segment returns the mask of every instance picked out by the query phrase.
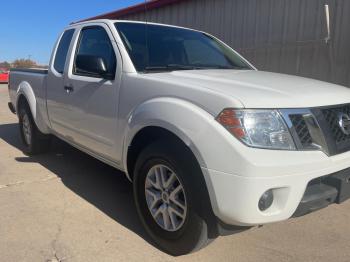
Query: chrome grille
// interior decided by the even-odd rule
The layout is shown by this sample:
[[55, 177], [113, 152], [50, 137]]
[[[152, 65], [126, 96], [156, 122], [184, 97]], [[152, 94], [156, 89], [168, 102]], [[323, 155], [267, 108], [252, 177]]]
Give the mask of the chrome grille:
[[295, 129], [297, 135], [299, 139], [301, 144], [305, 147], [309, 147], [313, 142], [312, 138], [303, 115], [297, 114], [293, 115], [289, 115], [289, 117]]
[[350, 151], [350, 135], [347, 135], [342, 128], [340, 124], [340, 116], [350, 116], [350, 104], [345, 104], [347, 105], [323, 107], [306, 109], [284, 109], [280, 110], [289, 128], [298, 149], [301, 150], [320, 150], [330, 156], [339, 154]]
[[350, 115], [350, 105], [344, 105], [344, 106], [322, 109], [322, 114], [323, 112], [324, 117], [328, 124], [330, 129], [330, 131], [336, 143], [350, 142], [350, 135], [346, 135], [341, 129], [339, 125], [339, 119], [338, 114], [343, 113]]
[[323, 131], [318, 118], [319, 113], [311, 109], [281, 109], [280, 111], [292, 135], [298, 150], [321, 150], [327, 154], [331, 154], [330, 150]]

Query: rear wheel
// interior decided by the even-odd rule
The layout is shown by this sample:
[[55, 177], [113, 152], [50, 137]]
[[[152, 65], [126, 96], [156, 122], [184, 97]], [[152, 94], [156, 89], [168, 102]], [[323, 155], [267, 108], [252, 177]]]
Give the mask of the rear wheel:
[[50, 145], [51, 141], [51, 136], [43, 134], [37, 127], [30, 112], [29, 105], [25, 104], [19, 107], [18, 114], [19, 121], [20, 135], [21, 139], [24, 145], [24, 150], [23, 148], [24, 153], [31, 155], [40, 154], [38, 153], [43, 153], [49, 150]]
[[190, 153], [183, 147], [167, 141], [158, 141], [142, 151], [136, 163], [134, 174], [134, 195], [136, 205], [140, 219], [146, 230], [159, 247], [166, 252], [172, 255], [184, 255], [199, 250], [212, 241], [211, 237], [209, 237], [210, 225], [202, 215], [200, 211], [202, 207], [202, 203], [207, 198], [203, 196], [203, 190], [196, 188], [201, 184], [198, 179], [202, 179], [201, 171], [197, 164], [191, 161]]

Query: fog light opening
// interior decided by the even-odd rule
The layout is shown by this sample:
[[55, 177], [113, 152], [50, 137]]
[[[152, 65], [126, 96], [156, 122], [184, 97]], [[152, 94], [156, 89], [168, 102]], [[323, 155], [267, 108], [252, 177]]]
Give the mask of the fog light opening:
[[265, 211], [270, 208], [274, 200], [273, 192], [270, 188], [270, 190], [266, 191], [261, 197], [258, 204], [260, 211]]

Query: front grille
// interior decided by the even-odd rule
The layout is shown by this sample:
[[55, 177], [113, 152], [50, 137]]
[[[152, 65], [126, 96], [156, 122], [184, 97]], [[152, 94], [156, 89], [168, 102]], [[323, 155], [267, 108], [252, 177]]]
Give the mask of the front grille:
[[306, 148], [310, 146], [313, 143], [312, 138], [308, 128], [304, 119], [303, 115], [299, 114], [295, 114], [293, 115], [289, 115], [289, 117], [294, 127], [301, 144]]
[[339, 125], [339, 119], [338, 114], [343, 113], [350, 115], [350, 104], [342, 106], [324, 109], [322, 109], [322, 112], [327, 123], [328, 123], [332, 136], [336, 143], [339, 143], [350, 142], [350, 135], [346, 135], [341, 129]]
[[344, 114], [341, 116], [346, 119], [346, 115], [350, 116], [350, 104], [345, 105], [304, 109], [284, 109], [280, 110], [290, 130], [298, 150], [321, 150], [330, 156], [339, 154], [350, 151], [350, 135], [347, 135], [342, 129], [339, 124], [339, 120], [340, 114]]

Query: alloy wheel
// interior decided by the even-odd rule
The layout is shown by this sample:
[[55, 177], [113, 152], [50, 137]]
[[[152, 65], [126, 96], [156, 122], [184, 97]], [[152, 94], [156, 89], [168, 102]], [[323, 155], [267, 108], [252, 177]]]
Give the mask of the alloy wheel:
[[155, 165], [148, 171], [145, 182], [145, 195], [148, 208], [153, 218], [162, 229], [172, 232], [179, 230], [183, 225], [186, 219], [187, 211], [187, 202], [184, 188], [180, 180], [174, 171], [173, 171], [168, 167], [164, 165]]

